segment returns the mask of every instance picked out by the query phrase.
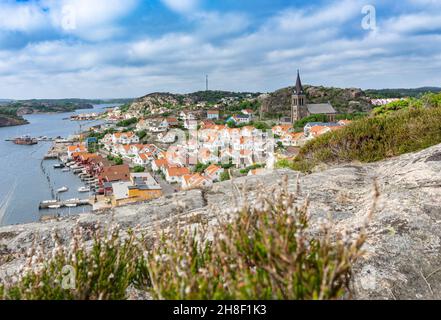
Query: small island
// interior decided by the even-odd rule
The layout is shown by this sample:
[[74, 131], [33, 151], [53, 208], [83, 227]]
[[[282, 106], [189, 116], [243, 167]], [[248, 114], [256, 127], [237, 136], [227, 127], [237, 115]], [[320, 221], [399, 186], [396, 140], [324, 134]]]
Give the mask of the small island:
[[79, 99], [64, 99], [62, 100], [34, 100], [12, 101], [0, 105], [0, 127], [13, 126], [28, 124], [27, 120], [23, 118], [23, 115], [39, 113], [57, 113], [72, 112], [79, 109], [93, 109], [93, 105], [94, 101], [91, 101]]

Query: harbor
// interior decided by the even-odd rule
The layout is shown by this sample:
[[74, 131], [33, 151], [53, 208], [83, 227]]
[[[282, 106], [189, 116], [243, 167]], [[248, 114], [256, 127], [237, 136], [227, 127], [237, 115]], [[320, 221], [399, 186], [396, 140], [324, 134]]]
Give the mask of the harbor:
[[[76, 171], [77, 175], [72, 171], [62, 171], [66, 168], [55, 169], [54, 165], [61, 163], [62, 150], [72, 141], [70, 136], [80, 131], [80, 129], [86, 130], [90, 127], [99, 124], [95, 121], [79, 123], [63, 119], [72, 115], [83, 113], [84, 109], [71, 113], [33, 114], [24, 116], [30, 123], [22, 126], [0, 128], [0, 164], [3, 168], [7, 168], [2, 176], [2, 184], [0, 184], [0, 225], [20, 224], [41, 221], [42, 217], [53, 216], [65, 216], [88, 212], [92, 210], [88, 200], [94, 197], [91, 191], [78, 192], [81, 187], [87, 190], [85, 183], [78, 175], [82, 172]], [[56, 200], [60, 202], [65, 202], [70, 199], [87, 199], [88, 203], [75, 206], [66, 206], [60, 205], [60, 208], [52, 209], [47, 208], [40, 209], [40, 205], [43, 201]], [[38, 139], [38, 144], [25, 146], [13, 144], [10, 140], [27, 135]], [[95, 105], [94, 112], [101, 112], [114, 105]], [[64, 186], [70, 189], [66, 192], [57, 194], [57, 190]]]
[[48, 209], [58, 209], [66, 207], [69, 208], [74, 208], [80, 206], [84, 206], [91, 205], [91, 201], [88, 199], [70, 199], [64, 201], [50, 200], [42, 201], [39, 206], [40, 211], [41, 210]]

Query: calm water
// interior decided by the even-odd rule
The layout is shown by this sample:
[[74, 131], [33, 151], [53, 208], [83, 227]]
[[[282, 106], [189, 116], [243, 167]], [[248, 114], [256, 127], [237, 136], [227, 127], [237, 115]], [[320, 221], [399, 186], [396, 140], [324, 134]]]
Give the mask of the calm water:
[[[90, 113], [93, 109], [79, 110], [74, 113], [29, 115], [24, 117], [31, 123], [23, 126], [0, 128], [0, 225], [5, 225], [34, 222], [39, 220], [42, 214], [59, 213], [63, 215], [89, 211], [90, 207], [67, 208], [55, 210], [39, 210], [38, 205], [43, 200], [53, 199], [51, 189], [55, 190], [63, 186], [69, 187], [69, 191], [60, 195], [60, 199], [87, 198], [88, 194], [78, 194], [77, 189], [83, 185], [78, 177], [69, 172], [65, 173], [58, 169], [53, 169], [53, 164], [59, 161], [42, 161], [43, 157], [51, 147], [52, 142], [41, 142], [37, 145], [31, 146], [20, 146], [4, 140], [6, 139], [27, 134], [36, 137], [40, 136], [55, 137], [60, 136], [65, 138], [79, 131], [79, 122], [62, 119], [77, 113]], [[93, 111], [99, 112], [114, 105], [103, 105], [95, 105]], [[100, 123], [96, 121], [81, 122], [83, 129]]]

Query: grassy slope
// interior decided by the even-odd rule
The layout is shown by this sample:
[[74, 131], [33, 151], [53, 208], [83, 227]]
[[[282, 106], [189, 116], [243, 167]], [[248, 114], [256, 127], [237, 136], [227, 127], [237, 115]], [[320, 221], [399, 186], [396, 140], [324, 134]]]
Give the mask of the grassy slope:
[[424, 108], [420, 107], [400, 110], [386, 115], [365, 118], [354, 122], [342, 130], [323, 135], [305, 145], [294, 162], [289, 163], [285, 162], [279, 165], [288, 166], [296, 170], [307, 171], [316, 165], [322, 163], [332, 164], [352, 161], [371, 162], [378, 161], [382, 159], [424, 149], [441, 142], [441, 107]]

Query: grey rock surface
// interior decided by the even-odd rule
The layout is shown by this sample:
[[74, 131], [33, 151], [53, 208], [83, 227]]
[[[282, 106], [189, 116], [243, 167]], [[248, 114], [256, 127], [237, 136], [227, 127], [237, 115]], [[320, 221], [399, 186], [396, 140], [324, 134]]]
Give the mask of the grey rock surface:
[[261, 185], [266, 188], [281, 185], [283, 177], [288, 176], [288, 189], [294, 193], [300, 184], [298, 200], [300, 205], [308, 196], [310, 203], [311, 224], [316, 223], [320, 218], [331, 217], [337, 230], [357, 231], [363, 224], [373, 203], [373, 188], [375, 180], [381, 193], [375, 213], [368, 229], [368, 239], [364, 248], [365, 254], [355, 267], [353, 281], [353, 299], [441, 299], [441, 144], [425, 150], [372, 164], [353, 164], [334, 167], [308, 175], [286, 170], [278, 170], [266, 176], [247, 177], [216, 184], [209, 191], [194, 190], [165, 197], [143, 204], [122, 207], [99, 214], [85, 214], [56, 221], [0, 228], [0, 278], [15, 271], [23, 260], [21, 255], [34, 241], [51, 248], [51, 233], [55, 231], [61, 235], [65, 241], [69, 241], [71, 231], [77, 223], [86, 228], [92, 228], [96, 225], [105, 225], [115, 220], [123, 229], [136, 228], [152, 233], [159, 228], [174, 228], [177, 224], [188, 225], [203, 219], [213, 220], [220, 211], [231, 208], [235, 202], [242, 202], [245, 193], [247, 201], [253, 201], [261, 191]]

